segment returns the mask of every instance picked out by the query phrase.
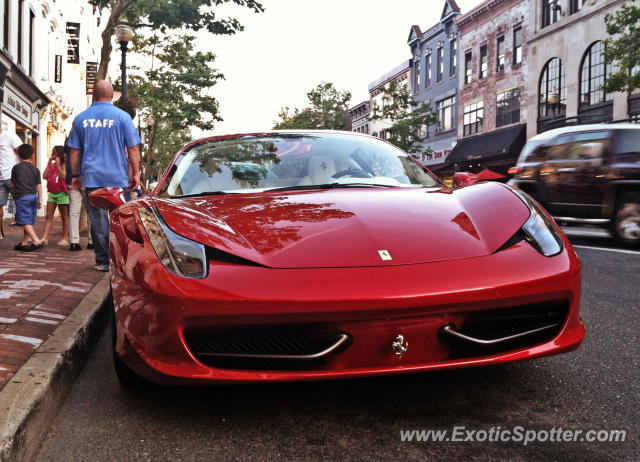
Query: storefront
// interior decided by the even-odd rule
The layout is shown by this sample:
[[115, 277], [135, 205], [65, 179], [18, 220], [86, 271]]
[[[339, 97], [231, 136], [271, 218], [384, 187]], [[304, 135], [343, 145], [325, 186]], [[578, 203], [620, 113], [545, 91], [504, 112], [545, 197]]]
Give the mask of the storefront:
[[456, 145], [447, 159], [447, 164], [455, 171], [468, 171], [474, 173], [487, 169], [506, 175], [509, 168], [515, 164], [519, 154], [526, 141], [526, 124], [519, 124], [511, 127], [461, 139]]
[[33, 162], [37, 165], [36, 154], [40, 151], [39, 140], [41, 120], [41, 116], [49, 101], [47, 97], [30, 82], [28, 83], [32, 85], [31, 91], [31, 95], [24, 91], [11, 79], [12, 75], [5, 81], [2, 103], [2, 129], [7, 131], [16, 133], [24, 143], [33, 145], [35, 152]]

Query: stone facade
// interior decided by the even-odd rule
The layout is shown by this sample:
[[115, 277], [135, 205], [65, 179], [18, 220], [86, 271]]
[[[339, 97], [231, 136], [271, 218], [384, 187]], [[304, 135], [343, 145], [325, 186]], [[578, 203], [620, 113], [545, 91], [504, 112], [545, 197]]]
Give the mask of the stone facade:
[[[376, 106], [380, 110], [384, 107], [385, 101], [385, 89], [391, 81], [396, 80], [399, 84], [408, 85], [411, 92], [412, 78], [412, 62], [410, 59], [403, 62], [368, 85], [368, 89], [370, 96], [369, 102], [370, 114], [374, 115]], [[392, 125], [390, 121], [386, 120], [371, 120], [369, 123], [370, 134], [383, 139], [387, 139], [386, 130]]]
[[[629, 95], [622, 93], [607, 95], [599, 90], [599, 86], [607, 71], [605, 66], [595, 65], [601, 57], [603, 42], [607, 37], [605, 15], [612, 12], [622, 4], [624, 0], [556, 0], [557, 8], [548, 9], [544, 0], [531, 0], [529, 7], [531, 22], [528, 42], [529, 54], [528, 99], [527, 136], [532, 136], [538, 132], [564, 125], [627, 119], [631, 116], [640, 116], [640, 95]], [[542, 83], [548, 84], [546, 89]]]
[[457, 140], [458, 102], [458, 77], [460, 70], [460, 43], [455, 21], [460, 15], [460, 10], [455, 1], [445, 0], [440, 22], [423, 32], [415, 25], [411, 27], [408, 42], [413, 58], [413, 95], [415, 100], [428, 104], [439, 117], [439, 124], [430, 127], [422, 132], [424, 136], [423, 146], [433, 149], [433, 155], [424, 155], [421, 160], [426, 165], [442, 164], [455, 145]]
[[[527, 79], [529, 54], [526, 45], [529, 27], [526, 19], [529, 13], [529, 0], [488, 0], [464, 15], [457, 20], [461, 43], [460, 53], [461, 59], [461, 71], [459, 77], [460, 108], [458, 120], [458, 138], [491, 132], [515, 124], [525, 123], [527, 119]], [[515, 100], [515, 96], [519, 90], [519, 102], [505, 109], [504, 99], [505, 95]], [[521, 47], [518, 52], [515, 45], [518, 33]], [[486, 70], [481, 74], [483, 62]], [[482, 102], [482, 115], [478, 110]], [[471, 58], [471, 67], [469, 68], [469, 54]], [[468, 113], [465, 118], [465, 107]]]
[[352, 120], [351, 129], [354, 132], [368, 134], [370, 134], [370, 123], [369, 119], [370, 113], [370, 104], [369, 100], [366, 100], [349, 109], [348, 112]]

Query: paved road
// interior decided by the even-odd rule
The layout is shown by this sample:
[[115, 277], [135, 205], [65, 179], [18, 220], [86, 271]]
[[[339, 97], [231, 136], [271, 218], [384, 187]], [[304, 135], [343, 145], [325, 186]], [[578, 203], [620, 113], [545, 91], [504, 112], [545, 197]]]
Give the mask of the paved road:
[[[119, 386], [111, 367], [108, 335], [104, 335], [84, 371], [70, 393], [38, 457], [38, 461], [157, 460], [189, 461], [214, 460], [272, 460], [278, 457], [289, 460], [617, 460], [640, 461], [640, 364], [639, 360], [640, 290], [640, 255], [578, 247], [584, 270], [582, 315], [587, 325], [587, 336], [580, 349], [567, 355], [501, 366], [403, 376], [321, 383], [256, 386], [232, 386], [198, 389], [152, 389], [141, 392], [127, 392]], [[628, 441], [621, 443], [532, 443], [526, 446], [513, 443], [480, 442], [401, 443], [400, 429], [450, 429], [464, 425], [468, 429], [511, 428], [517, 426], [535, 430], [566, 429], [625, 429]], [[597, 240], [579, 244], [598, 245]]]

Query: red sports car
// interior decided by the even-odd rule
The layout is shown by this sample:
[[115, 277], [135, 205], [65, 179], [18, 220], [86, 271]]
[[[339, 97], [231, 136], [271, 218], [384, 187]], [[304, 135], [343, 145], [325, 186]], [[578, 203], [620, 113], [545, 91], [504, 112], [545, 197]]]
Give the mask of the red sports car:
[[458, 189], [448, 188], [410, 156], [388, 143], [372, 137], [343, 132], [289, 131], [207, 138], [190, 143], [177, 154], [152, 195], [124, 204], [107, 189], [96, 192], [91, 202], [114, 209], [110, 221], [110, 269], [115, 320], [113, 334], [116, 371], [123, 382], [130, 383], [144, 379], [165, 384], [310, 380], [411, 372], [502, 363], [566, 352], [577, 348], [586, 333], [579, 314], [581, 271], [578, 256], [554, 222], [531, 198], [500, 183], [482, 183]]

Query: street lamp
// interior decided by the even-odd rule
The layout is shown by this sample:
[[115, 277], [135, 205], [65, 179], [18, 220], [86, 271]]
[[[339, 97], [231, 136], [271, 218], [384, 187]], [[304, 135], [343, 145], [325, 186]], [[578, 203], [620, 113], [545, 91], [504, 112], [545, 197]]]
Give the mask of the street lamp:
[[122, 87], [122, 94], [121, 99], [123, 102], [128, 100], [126, 73], [126, 58], [127, 46], [133, 37], [133, 30], [129, 24], [122, 22], [116, 26], [115, 34], [121, 48], [122, 56], [121, 65]]

